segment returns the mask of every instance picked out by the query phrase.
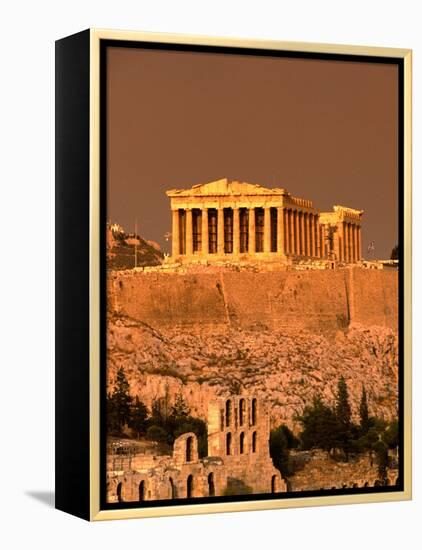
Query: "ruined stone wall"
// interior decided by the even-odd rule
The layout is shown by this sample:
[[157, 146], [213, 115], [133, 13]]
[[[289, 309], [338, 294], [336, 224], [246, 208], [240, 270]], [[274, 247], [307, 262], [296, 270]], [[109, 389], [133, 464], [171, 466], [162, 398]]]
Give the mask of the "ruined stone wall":
[[208, 455], [220, 457], [224, 462], [228, 475], [228, 490], [234, 493], [245, 491], [255, 493], [271, 493], [284, 491], [286, 487], [279, 471], [275, 468], [269, 453], [269, 439], [270, 427], [269, 416], [262, 401], [253, 397], [241, 396], [235, 396], [226, 398], [215, 400], [208, 405]]
[[222, 496], [227, 486], [227, 475], [225, 466], [222, 459], [218, 457], [208, 457], [199, 459], [197, 438], [194, 433], [190, 432], [181, 435], [175, 440], [172, 455], [150, 456], [138, 454], [131, 458], [115, 459], [109, 459], [107, 463], [107, 502], [139, 502], [153, 500], [159, 500], [216, 496]]
[[354, 322], [369, 326], [375, 325], [397, 329], [398, 307], [398, 272], [394, 270], [368, 270], [361, 268], [350, 269], [265, 272], [242, 272], [224, 271], [213, 273], [138, 273], [124, 272], [111, 274], [108, 283], [108, 307], [113, 311], [127, 315], [156, 328], [175, 327], [203, 330], [207, 329], [224, 328], [228, 326], [241, 328], [266, 327], [270, 329], [301, 328], [316, 332], [336, 332]]

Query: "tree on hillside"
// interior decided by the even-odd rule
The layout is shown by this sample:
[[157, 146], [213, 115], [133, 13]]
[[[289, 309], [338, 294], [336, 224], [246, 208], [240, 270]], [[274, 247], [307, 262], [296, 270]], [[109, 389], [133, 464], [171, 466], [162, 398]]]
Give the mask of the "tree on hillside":
[[165, 424], [165, 416], [163, 415], [161, 403], [159, 398], [155, 398], [152, 400], [151, 409], [151, 416], [150, 420], [152, 424], [156, 425], [161, 426]]
[[287, 442], [287, 445], [289, 449], [295, 449], [299, 446], [300, 442], [299, 440], [289, 428], [286, 424], [281, 424], [279, 428], [286, 438]]
[[110, 414], [116, 430], [121, 432], [125, 424], [130, 423], [131, 413], [131, 409], [132, 399], [129, 393], [129, 385], [123, 369], [121, 366], [118, 371], [113, 391], [109, 395], [107, 411], [107, 415]]
[[190, 410], [181, 392], [177, 396], [177, 397], [171, 411], [170, 418], [178, 420], [188, 417], [190, 414]]
[[130, 428], [132, 428], [137, 434], [137, 438], [140, 439], [140, 434], [144, 432], [146, 428], [146, 422], [148, 415], [148, 411], [146, 407], [143, 402], [141, 402], [138, 396], [136, 396], [131, 408], [130, 419], [128, 423]]
[[273, 461], [275, 467], [280, 471], [283, 476], [290, 474], [289, 461], [289, 444], [288, 439], [282, 425], [277, 428], [272, 430], [271, 429], [269, 442], [270, 450], [270, 455]]
[[385, 485], [387, 480], [387, 469], [389, 464], [388, 449], [387, 445], [381, 439], [374, 444], [374, 448], [376, 455], [377, 464], [378, 470], [378, 475], [381, 481], [382, 485]]
[[360, 428], [361, 434], [366, 434], [369, 430], [370, 426], [370, 422], [366, 390], [364, 384], [362, 387], [362, 392], [360, 404], [359, 408], [360, 420]]
[[302, 415], [298, 417], [303, 427], [300, 437], [303, 450], [307, 450], [316, 447], [329, 452], [336, 446], [336, 417], [332, 409], [325, 405], [319, 395], [314, 397], [312, 405], [305, 407]]
[[399, 246], [397, 245], [396, 244], [392, 250], [390, 257], [391, 260], [398, 260], [399, 258]]
[[351, 449], [352, 433], [351, 413], [351, 409], [349, 401], [347, 385], [343, 376], [341, 376], [339, 380], [337, 390], [335, 411], [336, 421], [336, 438], [339, 449], [342, 449], [346, 456], [346, 461], [348, 460], [348, 456]]
[[399, 444], [399, 424], [397, 418], [389, 423], [383, 435], [383, 440], [387, 446], [391, 449], [397, 448]]
[[114, 402], [112, 398], [112, 394], [108, 392], [106, 399], [106, 416], [107, 434], [111, 434], [115, 433], [119, 431], [118, 421]]

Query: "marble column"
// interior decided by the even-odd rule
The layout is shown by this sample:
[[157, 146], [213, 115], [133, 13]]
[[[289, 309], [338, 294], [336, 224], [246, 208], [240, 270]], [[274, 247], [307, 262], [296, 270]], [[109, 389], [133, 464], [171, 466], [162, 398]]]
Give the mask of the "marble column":
[[317, 215], [315, 215], [314, 218], [314, 243], [315, 257], [319, 257], [319, 243], [318, 239], [319, 223], [319, 219]]
[[358, 248], [358, 225], [356, 224], [354, 225], [355, 243], [355, 261], [356, 263], [359, 259]]
[[283, 215], [284, 231], [285, 249], [285, 253], [288, 254], [289, 252], [289, 223], [288, 210], [286, 210], [282, 209]]
[[343, 222], [339, 222], [337, 226], [337, 230], [339, 237], [339, 261], [343, 261], [344, 253], [344, 239]]
[[348, 244], [348, 226], [347, 222], [344, 222], [344, 260], [347, 264], [349, 261], [349, 256], [348, 251], [349, 253]]
[[312, 214], [308, 214], [309, 226], [309, 243], [308, 248], [309, 246], [309, 255], [312, 259], [315, 256], [314, 251], [314, 215]]
[[333, 234], [333, 243], [334, 255], [334, 259], [338, 261], [340, 258], [340, 240], [339, 236], [338, 227], [336, 227], [336, 229]]
[[285, 256], [285, 233], [284, 214], [284, 210], [282, 207], [278, 207], [277, 210], [277, 254]]
[[208, 209], [203, 207], [202, 212], [202, 233], [201, 237], [202, 243], [202, 255], [208, 255], [209, 251], [209, 245], [208, 214]]
[[217, 229], [217, 253], [223, 255], [224, 253], [224, 209], [222, 208], [218, 208], [217, 211], [218, 220], [217, 221], [218, 226]]
[[346, 223], [342, 221], [341, 225], [342, 231], [342, 261], [347, 262], [347, 242], [346, 244], [347, 238], [347, 234]]
[[271, 211], [269, 207], [265, 207], [264, 210], [264, 245], [263, 249], [265, 253], [267, 253], [271, 252]]
[[233, 253], [234, 255], [238, 255], [240, 251], [240, 225], [239, 208], [235, 207], [233, 207]]
[[360, 261], [362, 256], [361, 247], [361, 228], [359, 224], [357, 227], [357, 257], [358, 261]]
[[321, 235], [321, 227], [319, 223], [319, 219], [318, 218], [316, 230], [317, 250], [317, 256], [320, 258], [324, 257], [323, 256], [323, 247]]
[[192, 209], [186, 209], [186, 255], [190, 257], [193, 253], [193, 238], [192, 217]]
[[307, 212], [306, 217], [306, 254], [307, 258], [312, 256], [311, 251], [311, 214]]
[[304, 212], [300, 212], [300, 253], [303, 257], [305, 254], [305, 214]]
[[179, 210], [172, 210], [172, 256], [178, 256], [180, 253], [180, 244], [179, 221]]
[[299, 217], [299, 213], [296, 209], [294, 212], [295, 223], [294, 226], [294, 233], [295, 251], [295, 255], [300, 255], [300, 236]]
[[249, 248], [248, 250], [249, 254], [255, 254], [255, 247], [256, 237], [255, 230], [256, 232], [255, 223], [255, 210], [254, 208], [250, 208], [248, 212], [248, 227], [249, 233], [248, 238], [249, 244]]
[[295, 228], [294, 217], [294, 213], [292, 209], [290, 209], [289, 212], [289, 237], [290, 247], [289, 251], [291, 255], [294, 255], [295, 251], [295, 241], [294, 234]]
[[350, 264], [352, 261], [352, 257], [351, 238], [351, 227], [350, 223], [347, 223], [347, 259]]

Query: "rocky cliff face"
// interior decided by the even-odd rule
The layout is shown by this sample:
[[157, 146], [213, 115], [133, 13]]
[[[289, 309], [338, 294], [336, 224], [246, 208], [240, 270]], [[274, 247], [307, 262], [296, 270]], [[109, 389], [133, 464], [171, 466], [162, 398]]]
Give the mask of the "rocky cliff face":
[[265, 401], [271, 413], [272, 426], [284, 422], [297, 432], [296, 414], [300, 414], [316, 393], [320, 393], [329, 403], [333, 402], [339, 376], [343, 375], [348, 385], [353, 412], [357, 419], [362, 386], [366, 388], [371, 413], [388, 419], [397, 416], [398, 365], [398, 345], [396, 332], [390, 327], [352, 323], [335, 332], [317, 332], [294, 325], [278, 329], [256, 324], [254, 328], [216, 326], [214, 330], [200, 330], [187, 327], [154, 327], [138, 319], [111, 311], [108, 321], [108, 362], [107, 371], [108, 383], [112, 385], [118, 368], [122, 366], [130, 382], [131, 392], [138, 395], [149, 408], [154, 399], [160, 399], [164, 408], [169, 408], [179, 392], [183, 394], [193, 413], [205, 420], [208, 401], [216, 396], [240, 393], [255, 394]]

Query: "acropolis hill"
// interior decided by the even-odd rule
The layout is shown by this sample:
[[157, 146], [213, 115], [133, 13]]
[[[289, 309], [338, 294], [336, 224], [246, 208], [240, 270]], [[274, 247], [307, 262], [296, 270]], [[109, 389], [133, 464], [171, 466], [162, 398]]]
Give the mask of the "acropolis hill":
[[171, 399], [182, 393], [193, 413], [206, 420], [208, 401], [231, 394], [254, 394], [268, 405], [272, 426], [283, 421], [296, 430], [295, 417], [318, 391], [329, 402], [333, 401], [339, 376], [343, 375], [348, 384], [353, 412], [356, 417], [363, 383], [368, 393], [370, 412], [388, 418], [397, 416], [398, 344], [398, 269], [368, 269], [361, 257], [361, 212], [344, 207], [335, 207], [331, 213], [317, 212], [309, 200], [295, 198], [283, 190], [221, 180], [189, 189], [168, 191], [173, 215], [173, 256], [162, 266], [109, 272], [107, 282], [108, 302], [108, 379], [112, 385], [118, 368], [123, 367], [134, 395], [139, 394], [149, 408], [154, 399]]
[[357, 417], [362, 385], [367, 389], [371, 413], [388, 419], [397, 416], [398, 351], [397, 328], [397, 272], [393, 270], [369, 270], [355, 267], [350, 269], [271, 272], [223, 272], [213, 274], [116, 272], [109, 277], [108, 354], [107, 377], [112, 384], [119, 367], [124, 369], [134, 395], [140, 395], [150, 408], [153, 400], [171, 399], [182, 393], [193, 413], [205, 419], [208, 400], [234, 393], [254, 393], [269, 405], [272, 426], [282, 421], [297, 430], [295, 417], [318, 391], [329, 402], [333, 402], [339, 376], [343, 375], [348, 384], [353, 413]]

